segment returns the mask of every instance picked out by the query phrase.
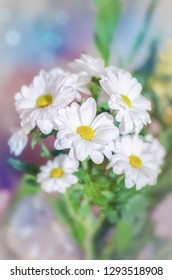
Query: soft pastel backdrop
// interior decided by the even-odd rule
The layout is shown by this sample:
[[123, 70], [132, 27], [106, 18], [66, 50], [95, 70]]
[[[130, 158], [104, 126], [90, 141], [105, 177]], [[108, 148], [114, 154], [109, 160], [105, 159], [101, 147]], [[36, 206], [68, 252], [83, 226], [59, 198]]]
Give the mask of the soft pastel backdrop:
[[[6, 160], [9, 156], [9, 150], [7, 144], [8, 139], [10, 135], [10, 128], [19, 125], [19, 120], [14, 108], [14, 95], [20, 89], [22, 85], [30, 83], [34, 75], [41, 69], [48, 69], [58, 66], [66, 68], [67, 63], [77, 57], [82, 53], [87, 53], [96, 57], [97, 53], [94, 44], [94, 26], [96, 11], [94, 0], [73, 0], [69, 1], [51, 0], [24, 1], [0, 0], [0, 108], [0, 218], [2, 218], [14, 197], [22, 174], [16, 172], [7, 164]], [[153, 16], [149, 31], [142, 46], [134, 60], [131, 64], [128, 60], [132, 47], [134, 41], [143, 24], [145, 15], [151, 1], [149, 0], [140, 1], [136, 0], [123, 0], [124, 7], [123, 14], [119, 22], [112, 46], [111, 62], [124, 67], [129, 70], [133, 70], [137, 67], [143, 64], [149, 54], [150, 43], [153, 37], [160, 39], [159, 49], [163, 48], [168, 41], [172, 40], [172, 29], [171, 16], [172, 2], [169, 0], [160, 0]], [[39, 156], [39, 151], [31, 151], [29, 145], [20, 158], [28, 162], [41, 162]]]

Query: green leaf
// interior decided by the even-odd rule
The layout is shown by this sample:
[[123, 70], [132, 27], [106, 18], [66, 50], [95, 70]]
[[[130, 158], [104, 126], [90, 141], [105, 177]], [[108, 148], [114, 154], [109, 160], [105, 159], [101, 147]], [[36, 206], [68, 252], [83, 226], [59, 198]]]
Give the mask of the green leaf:
[[80, 208], [79, 211], [80, 217], [81, 219], [85, 219], [88, 214], [90, 210], [90, 206], [89, 201], [85, 200], [80, 204]]
[[120, 0], [96, 0], [97, 10], [97, 15], [95, 25], [95, 43], [98, 50], [100, 54], [104, 60], [106, 65], [109, 63], [110, 53], [111, 44], [113, 39], [113, 35], [122, 11], [122, 5]]
[[109, 202], [114, 202], [114, 201], [116, 197], [116, 195], [114, 191], [105, 190], [104, 192], [103, 190], [103, 193]]
[[152, 0], [145, 16], [144, 22], [141, 30], [137, 36], [133, 47], [129, 58], [129, 62], [131, 62], [137, 54], [142, 46], [144, 41], [145, 41], [147, 35], [150, 30], [150, 26], [153, 15], [157, 4], [158, 0]]
[[144, 96], [150, 100], [154, 103], [154, 112], [155, 110], [154, 114], [160, 119], [162, 118], [162, 114], [161, 112], [159, 99], [157, 95], [152, 91], [145, 91], [144, 94]]
[[81, 248], [84, 248], [84, 242], [86, 237], [85, 236], [86, 233], [84, 227], [78, 223], [74, 223], [73, 226], [72, 231], [71, 231], [73, 236], [75, 239], [75, 240]]
[[[154, 72], [157, 61], [157, 56], [159, 41], [160, 41], [158, 37], [154, 37], [150, 43], [149, 50], [149, 54], [146, 60], [145, 59], [140, 68], [136, 70], [133, 74], [134, 77], [138, 79], [141, 84], [142, 84], [143, 88], [147, 87], [147, 83], [149, 84], [150, 77], [153, 73]], [[143, 93], [144, 95], [144, 92]]]
[[107, 102], [103, 103], [100, 108], [99, 106], [98, 108], [98, 113], [106, 112], [110, 113], [110, 110]]
[[[162, 131], [161, 135], [160, 136], [160, 140], [161, 144], [165, 147], [166, 150], [170, 150], [169, 149], [171, 145], [171, 143], [172, 133], [171, 128], [169, 128], [167, 129]], [[170, 156], [171, 158], [171, 155]]]
[[42, 142], [40, 142], [40, 143], [42, 150], [41, 156], [44, 158], [50, 158], [51, 157], [50, 153], [47, 148], [45, 144]]
[[98, 83], [92, 82], [91, 82], [89, 86], [89, 88], [91, 92], [93, 98], [97, 101], [101, 90], [100, 85], [96, 84]]
[[126, 203], [123, 208], [122, 212], [122, 216], [125, 221], [128, 222], [133, 229], [133, 233], [134, 235], [138, 235], [141, 231], [146, 221], [147, 215], [148, 203], [145, 195], [141, 194], [139, 194], [130, 198]]
[[17, 200], [21, 200], [24, 197], [37, 194], [40, 190], [39, 185], [36, 181], [36, 180], [35, 176], [28, 175], [24, 175], [22, 179], [19, 186], [17, 194]]
[[51, 152], [54, 158], [55, 157], [56, 157], [60, 155], [60, 154], [64, 154], [66, 152], [63, 150], [56, 150], [54, 147]]
[[10, 158], [7, 161], [9, 165], [10, 165], [16, 170], [24, 172], [28, 174], [35, 175], [37, 175], [38, 171], [39, 173], [39, 168], [38, 166], [34, 164], [30, 164], [22, 162], [21, 161]]
[[39, 142], [41, 146], [42, 150], [41, 156], [44, 158], [50, 158], [51, 156], [51, 155], [46, 146], [43, 142], [42, 139], [47, 138], [43, 136], [45, 136], [43, 133], [41, 136], [37, 133], [35, 133], [33, 138], [31, 144], [32, 149], [34, 149], [35, 145]]
[[121, 254], [122, 254], [128, 251], [132, 243], [132, 228], [126, 221], [122, 220], [118, 223], [118, 225], [116, 230], [115, 239], [116, 251]]
[[105, 208], [104, 212], [106, 216], [110, 223], [117, 223], [117, 222], [119, 218], [117, 211], [115, 209], [114, 210], [112, 206], [107, 206], [109, 207]]
[[21, 180], [17, 188], [17, 191], [15, 196], [13, 200], [11, 201], [8, 213], [7, 214], [6, 221], [10, 220], [13, 213], [15, 211], [16, 205], [20, 200], [29, 196], [33, 196], [37, 195], [40, 191], [40, 186], [36, 181], [36, 177], [32, 175], [24, 175]]
[[88, 170], [86, 170], [81, 167], [80, 167], [78, 171], [77, 173], [76, 171], [76, 175], [80, 181], [81, 182], [82, 182], [84, 183], [89, 182], [90, 178], [88, 172]]
[[98, 176], [96, 176], [92, 177], [92, 182], [97, 184], [102, 190], [103, 191], [108, 189], [110, 184], [109, 183], [109, 178], [106, 177], [103, 173], [102, 171], [101, 174], [99, 172]]
[[103, 194], [99, 185], [98, 185], [94, 183], [90, 182], [84, 185], [84, 192], [88, 198], [92, 200], [93, 202], [94, 203], [101, 208], [105, 208], [107, 205], [107, 200]]
[[52, 133], [46, 134], [42, 134], [41, 137], [43, 139], [45, 139], [49, 137], [50, 136], [58, 134], [57, 133], [57, 131], [53, 129], [51, 132]]
[[33, 137], [31, 143], [31, 148], [34, 149], [36, 145], [40, 140], [40, 135], [36, 133]]

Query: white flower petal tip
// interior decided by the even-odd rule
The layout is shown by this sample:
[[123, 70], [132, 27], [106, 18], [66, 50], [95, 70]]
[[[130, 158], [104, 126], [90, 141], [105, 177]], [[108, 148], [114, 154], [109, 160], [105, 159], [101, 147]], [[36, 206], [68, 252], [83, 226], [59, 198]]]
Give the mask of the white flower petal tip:
[[122, 136], [115, 141], [115, 153], [112, 157], [110, 163], [108, 164], [107, 169], [112, 168], [114, 173], [119, 174], [125, 174], [125, 184], [126, 188], [130, 188], [135, 186], [138, 191], [143, 187], [147, 185], [155, 185], [157, 181], [157, 178], [161, 170], [161, 168], [165, 154], [164, 148], [161, 145], [157, 139], [152, 139], [152, 141], [143, 140], [137, 135], [133, 136], [130, 135], [126, 136]]
[[67, 107], [62, 110], [58, 110], [57, 123], [58, 121], [59, 130], [57, 134], [57, 138], [55, 142], [55, 149], [70, 149], [69, 155], [74, 158], [80, 161], [84, 160], [88, 157], [90, 157], [92, 161], [98, 164], [103, 162], [104, 156], [110, 157], [113, 150], [112, 142], [117, 138], [119, 134], [119, 130], [113, 123], [113, 117], [106, 113], [102, 113], [96, 117], [96, 103], [94, 99], [90, 97], [84, 102], [81, 106], [74, 102], [71, 107]]
[[8, 141], [8, 145], [10, 148], [10, 152], [16, 156], [18, 156], [22, 153], [28, 142], [28, 133], [30, 132], [28, 128], [18, 128], [17, 130], [16, 128], [14, 132]]
[[73, 174], [78, 170], [79, 165], [78, 161], [74, 160], [71, 160], [68, 155], [67, 155], [62, 154], [52, 160], [53, 161], [49, 160], [46, 165], [40, 168], [40, 172], [37, 176], [37, 182], [41, 184], [41, 187], [44, 191], [49, 193], [54, 192], [58, 192], [63, 193], [70, 187], [78, 182], [78, 178]]
[[130, 73], [126, 72], [123, 70], [119, 70], [116, 74], [108, 69], [106, 75], [101, 75], [100, 85], [109, 96], [108, 104], [110, 109], [116, 111], [116, 121], [120, 123], [119, 129], [121, 134], [136, 133], [138, 134], [144, 126], [151, 122], [149, 114], [150, 113], [146, 112], [151, 110], [151, 102], [141, 95], [142, 88], [141, 84], [137, 80], [137, 79], [132, 77]]

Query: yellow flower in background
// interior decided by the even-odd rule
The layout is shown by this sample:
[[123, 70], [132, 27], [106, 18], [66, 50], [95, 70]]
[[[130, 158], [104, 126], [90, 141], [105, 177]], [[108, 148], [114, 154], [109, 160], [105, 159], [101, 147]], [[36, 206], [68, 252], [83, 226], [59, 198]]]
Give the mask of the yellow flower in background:
[[172, 42], [170, 42], [166, 47], [164, 51], [163, 52], [159, 54], [158, 59], [158, 65], [156, 70], [156, 74], [159, 76], [165, 76], [169, 77], [170, 75], [172, 78]]
[[160, 79], [154, 77], [153, 76], [149, 82], [149, 88], [154, 91], [154, 92], [161, 100], [163, 103], [163, 99], [166, 100], [167, 100], [168, 94], [169, 90], [170, 92], [169, 86], [166, 82]]
[[169, 43], [166, 47], [164, 51], [158, 55], [157, 60], [157, 65], [156, 67], [153, 75], [149, 81], [149, 87], [161, 98], [166, 98], [171, 96], [172, 88], [172, 43]]
[[171, 126], [172, 124], [172, 108], [171, 104], [172, 98], [172, 42], [166, 46], [166, 47], [163, 52], [160, 53], [157, 58], [157, 65], [153, 74], [153, 75], [149, 81], [148, 84], [149, 89], [151, 89], [159, 98], [160, 103], [160, 107], [163, 113], [163, 119], [166, 124]]
[[170, 106], [166, 108], [164, 113], [164, 117], [163, 118], [165, 123], [168, 125], [172, 126], [172, 106]]

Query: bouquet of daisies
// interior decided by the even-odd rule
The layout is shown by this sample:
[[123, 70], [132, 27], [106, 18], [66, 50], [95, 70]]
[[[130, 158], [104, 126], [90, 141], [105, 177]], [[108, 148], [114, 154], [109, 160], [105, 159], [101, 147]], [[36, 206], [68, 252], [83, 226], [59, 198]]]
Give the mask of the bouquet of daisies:
[[[105, 68], [102, 58], [95, 59], [87, 55], [83, 55], [68, 65], [76, 72], [74, 73], [66, 72], [62, 69], [58, 68], [47, 72], [42, 70], [39, 75], [34, 78], [32, 84], [28, 86], [23, 86], [20, 92], [16, 94], [15, 99], [16, 110], [19, 114], [21, 122], [21, 128], [14, 133], [8, 142], [12, 153], [17, 156], [22, 152], [28, 141], [29, 136], [36, 132], [40, 134], [50, 135], [55, 134], [54, 148], [59, 151], [59, 155], [48, 161], [46, 165], [41, 167], [37, 177], [37, 180], [46, 192], [65, 192], [66, 189], [77, 183], [78, 179], [75, 174], [78, 169], [80, 164], [84, 161], [92, 161], [95, 165], [104, 163], [104, 157], [109, 161], [104, 170], [112, 169], [115, 174], [125, 174], [125, 187], [130, 188], [135, 186], [138, 190], [147, 185], [155, 185], [163, 162], [164, 150], [158, 141], [149, 135], [143, 136], [139, 134], [144, 127], [151, 122], [148, 111], [151, 111], [151, 103], [142, 94], [142, 85], [129, 73], [111, 66]], [[102, 103], [101, 100], [108, 101]]]
[[[159, 140], [150, 135], [148, 127], [151, 122], [149, 113], [151, 109], [151, 102], [143, 96], [141, 84], [130, 73], [112, 66], [105, 67], [104, 62], [101, 58], [93, 58], [88, 55], [81, 55], [80, 59], [74, 60], [69, 66], [71, 70], [67, 72], [60, 68], [53, 69], [48, 72], [42, 70], [29, 86], [23, 86], [20, 92], [15, 95], [15, 105], [21, 121], [21, 127], [14, 132], [8, 143], [11, 151], [15, 156], [19, 156], [28, 143], [28, 138], [32, 138], [31, 144], [32, 148], [40, 144], [43, 151], [40, 155], [47, 158], [47, 163], [40, 167], [17, 161], [11, 159], [11, 164], [19, 170], [32, 175], [32, 182], [36, 183], [38, 188], [48, 193], [60, 192], [56, 205], [66, 203], [59, 197], [69, 194], [67, 198], [67, 209], [72, 208], [71, 214], [73, 219], [83, 225], [83, 220], [86, 216], [93, 227], [98, 228], [102, 219], [97, 223], [103, 212], [103, 221], [107, 218], [116, 223], [120, 220], [122, 207], [129, 197], [134, 195], [145, 186], [155, 185], [163, 163], [165, 151]], [[52, 150], [48, 150], [43, 140], [49, 137], [52, 145]], [[95, 205], [99, 207], [99, 212], [95, 211]], [[127, 189], [133, 188], [134, 193]], [[83, 209], [83, 204], [88, 206]]]

